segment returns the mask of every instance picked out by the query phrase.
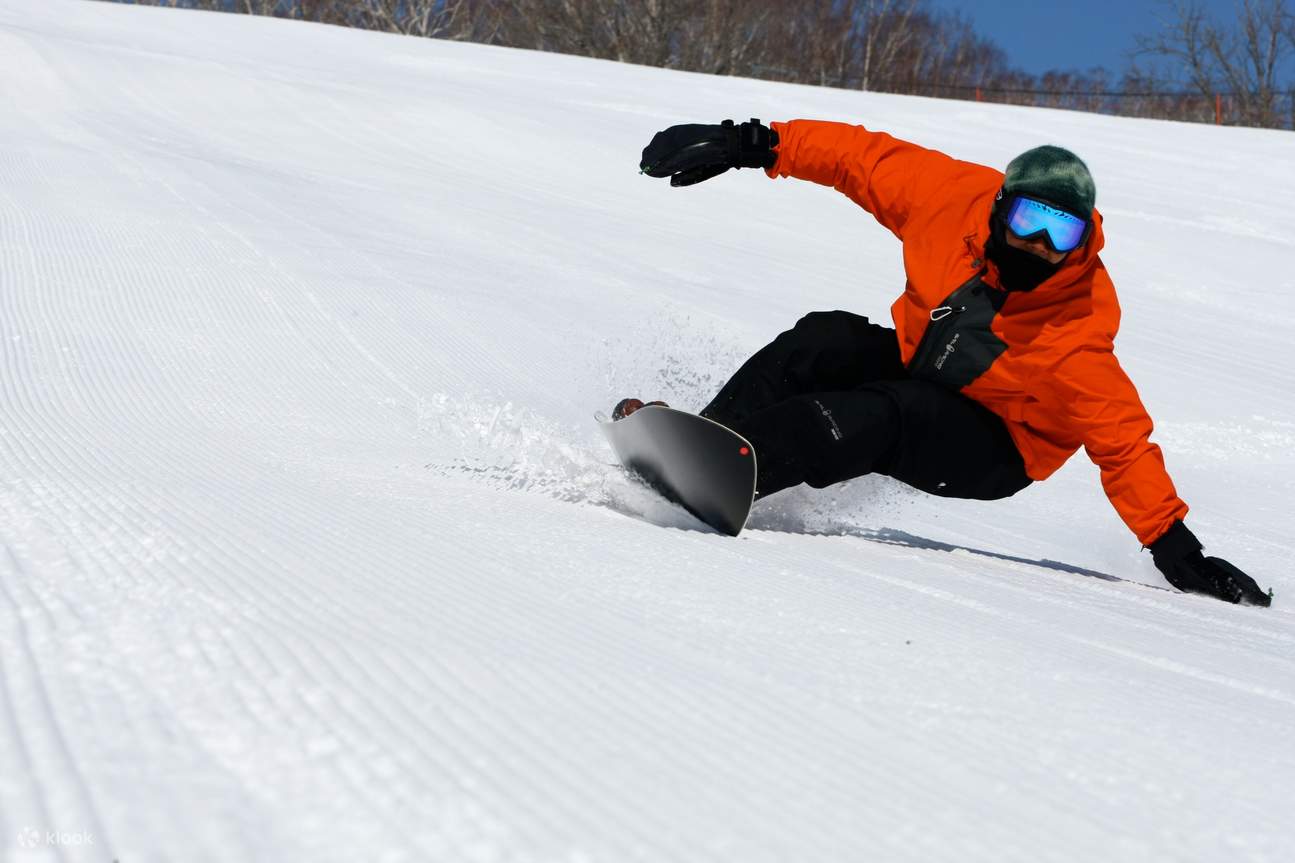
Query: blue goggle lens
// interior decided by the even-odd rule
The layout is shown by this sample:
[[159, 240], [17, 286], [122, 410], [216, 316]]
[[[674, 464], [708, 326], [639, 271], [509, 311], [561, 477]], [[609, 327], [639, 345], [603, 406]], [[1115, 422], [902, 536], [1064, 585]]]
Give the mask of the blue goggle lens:
[[1051, 248], [1057, 252], [1068, 252], [1076, 248], [1084, 241], [1088, 227], [1088, 221], [1042, 201], [1020, 195], [1012, 203], [1007, 215], [1007, 226], [1018, 238], [1029, 239], [1044, 233]]

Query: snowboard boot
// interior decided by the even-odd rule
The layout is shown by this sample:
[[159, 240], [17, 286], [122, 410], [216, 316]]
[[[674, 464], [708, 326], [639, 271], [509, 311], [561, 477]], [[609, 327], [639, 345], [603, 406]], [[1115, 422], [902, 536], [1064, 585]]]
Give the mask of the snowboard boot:
[[639, 399], [635, 398], [624, 398], [613, 407], [612, 416], [613, 421], [623, 419], [643, 407], [650, 405], [668, 407], [668, 405], [663, 401], [658, 400], [645, 403]]

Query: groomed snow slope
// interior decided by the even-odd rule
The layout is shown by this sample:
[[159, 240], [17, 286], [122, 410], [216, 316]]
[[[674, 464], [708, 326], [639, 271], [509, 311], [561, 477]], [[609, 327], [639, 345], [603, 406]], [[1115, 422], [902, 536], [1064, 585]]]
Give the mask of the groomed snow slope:
[[[1295, 578], [1292, 574], [1295, 426], [1287, 332], [1295, 310], [1295, 136], [777, 85], [252, 18], [60, 0], [0, 0], [0, 860], [865, 861], [1286, 861], [1295, 853]], [[1126, 317], [1118, 351], [1158, 423], [1157, 437], [1203, 541], [1277, 591], [1273, 609], [1239, 608], [1170, 591], [1108, 505], [1082, 453], [1054, 479], [999, 505], [934, 501], [875, 477], [823, 492], [797, 490], [762, 502], [741, 539], [720, 537], [631, 483], [615, 468], [590, 416], [630, 393], [697, 409], [744, 356], [811, 309], [848, 308], [883, 320], [903, 281], [897, 242], [833, 191], [744, 170], [685, 191], [636, 175], [638, 151], [661, 126], [750, 116], [852, 119], [991, 165], [1042, 141], [1075, 148], [1093, 167]]]

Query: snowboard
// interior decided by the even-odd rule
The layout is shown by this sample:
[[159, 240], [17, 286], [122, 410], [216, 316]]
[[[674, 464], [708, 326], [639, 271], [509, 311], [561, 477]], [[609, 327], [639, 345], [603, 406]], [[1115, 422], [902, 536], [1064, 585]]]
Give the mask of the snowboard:
[[613, 421], [600, 414], [595, 415], [602, 430], [621, 463], [666, 498], [681, 505], [694, 516], [721, 533], [736, 537], [745, 525], [754, 500], [756, 477], [756, 453], [749, 442], [727, 427], [701, 416], [666, 407], [648, 405], [622, 419]]

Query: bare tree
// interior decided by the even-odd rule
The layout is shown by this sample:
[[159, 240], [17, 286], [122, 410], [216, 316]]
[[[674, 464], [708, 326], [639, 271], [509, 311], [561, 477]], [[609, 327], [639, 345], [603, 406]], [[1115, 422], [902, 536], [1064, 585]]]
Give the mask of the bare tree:
[[280, 0], [235, 0], [235, 11], [245, 14], [254, 15], [263, 15], [270, 16], [276, 14], [277, 8], [280, 4]]
[[824, 86], [847, 87], [854, 70], [854, 58], [858, 55], [859, 29], [856, 25], [853, 1], [837, 2], [830, 0], [803, 3], [803, 13], [799, 16], [800, 32], [796, 40], [790, 44], [794, 59], [796, 46], [804, 46], [801, 56], [808, 66], [809, 82]]
[[349, 4], [353, 26], [423, 37], [452, 37], [461, 32], [469, 15], [470, 7], [468, 0], [364, 0]]
[[915, 30], [911, 25], [919, 0], [864, 0], [856, 5], [856, 14], [863, 31], [860, 62], [861, 68], [860, 90], [869, 90], [879, 80], [886, 80], [896, 72], [896, 62], [900, 54], [914, 40]]
[[1160, 33], [1139, 38], [1139, 55], [1169, 61], [1186, 79], [1188, 85], [1208, 101], [1221, 92], [1229, 93], [1231, 114], [1242, 124], [1269, 127], [1285, 126], [1286, 119], [1280, 110], [1281, 102], [1286, 95], [1278, 79], [1284, 61], [1295, 54], [1295, 19], [1287, 0], [1239, 0], [1235, 27], [1219, 25], [1209, 18], [1197, 0], [1171, 0], [1167, 5], [1168, 16], [1165, 27]]
[[498, 34], [499, 40], [505, 44], [657, 66], [678, 66], [680, 38], [686, 24], [694, 16], [700, 0], [499, 0], [505, 12]]
[[750, 76], [830, 86], [1200, 121], [1215, 121], [1215, 93], [1225, 93], [1224, 114], [1229, 122], [1295, 129], [1295, 85], [1280, 80], [1295, 53], [1295, 0], [1238, 0], [1232, 27], [1214, 22], [1198, 0], [1167, 0], [1164, 30], [1140, 39], [1139, 57], [1159, 65], [1132, 64], [1117, 81], [1104, 70], [1052, 70], [1036, 76], [1009, 66], [1006, 53], [961, 14], [934, 10], [930, 0], [631, 0], [123, 0], [140, 4], [213, 9], [299, 19], [414, 35], [499, 44], [717, 74]]
[[679, 67], [712, 74], [729, 75], [749, 74], [764, 61], [771, 34], [777, 30], [772, 19], [780, 12], [778, 0], [701, 0], [694, 7], [692, 16], [684, 22], [679, 34]]

